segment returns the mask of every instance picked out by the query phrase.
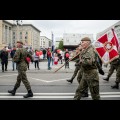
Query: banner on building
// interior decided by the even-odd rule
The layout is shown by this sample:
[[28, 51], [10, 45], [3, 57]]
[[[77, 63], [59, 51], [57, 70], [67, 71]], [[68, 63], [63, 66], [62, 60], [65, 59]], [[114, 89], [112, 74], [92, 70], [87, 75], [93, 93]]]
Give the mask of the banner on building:
[[115, 59], [119, 57], [118, 50], [118, 45], [119, 47], [118, 40], [118, 39], [114, 31], [114, 29], [110, 29], [112, 30], [107, 31], [104, 35], [99, 38], [98, 39], [94, 44], [95, 48], [95, 49], [97, 52], [99, 56], [103, 62], [104, 64], [108, 64], [109, 63]]

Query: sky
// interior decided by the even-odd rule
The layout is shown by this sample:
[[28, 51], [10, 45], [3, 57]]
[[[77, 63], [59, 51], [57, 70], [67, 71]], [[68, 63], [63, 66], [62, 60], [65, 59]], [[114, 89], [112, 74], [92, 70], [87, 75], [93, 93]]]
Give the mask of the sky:
[[100, 32], [101, 32], [107, 28], [111, 26], [117, 22], [120, 21], [120, 20], [22, 20], [23, 24], [32, 24], [41, 31], [40, 36], [45, 36], [49, 38], [49, 39], [53, 38], [51, 36], [52, 31], [54, 35], [54, 41], [56, 37], [63, 37], [63, 33], [71, 33], [88, 34], [93, 34], [94, 40], [96, 39], [96, 34]]

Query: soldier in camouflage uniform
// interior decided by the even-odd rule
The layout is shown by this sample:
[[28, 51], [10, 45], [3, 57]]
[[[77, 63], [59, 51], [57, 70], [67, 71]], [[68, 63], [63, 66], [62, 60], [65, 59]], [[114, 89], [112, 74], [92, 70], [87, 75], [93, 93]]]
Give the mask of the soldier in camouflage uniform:
[[[75, 69], [73, 74], [71, 78], [71, 79], [66, 80], [71, 83], [72, 83], [77, 74], [80, 69], [80, 65], [78, 64], [79, 62], [79, 55], [77, 56], [72, 60], [76, 62], [75, 65]], [[76, 56], [79, 52], [79, 48], [80, 47], [76, 48]]]
[[116, 78], [115, 85], [111, 86], [113, 90], [114, 89], [119, 89], [120, 78], [120, 49], [118, 49], [119, 57], [119, 58], [116, 59], [116, 65], [114, 65], [116, 70]]
[[104, 79], [102, 80], [109, 81], [109, 79], [113, 73], [115, 69], [117, 72], [118, 64], [119, 59], [118, 58], [114, 60], [110, 63], [110, 68], [108, 72], [108, 74], [106, 78], [102, 78]]
[[99, 79], [96, 63], [97, 63], [96, 59], [96, 55], [94, 50], [91, 44], [91, 40], [87, 37], [84, 38], [80, 41], [82, 41], [82, 45], [81, 43], [83, 49], [84, 49], [81, 55], [81, 59], [80, 59], [83, 71], [83, 73], [81, 81], [76, 91], [74, 98], [74, 100], [80, 100], [84, 91], [88, 88], [86, 87], [89, 87], [91, 94], [93, 100], [100, 100], [99, 89]]
[[27, 52], [25, 48], [23, 48], [23, 43], [21, 41], [17, 41], [17, 48], [18, 48], [13, 58], [13, 61], [17, 63], [18, 72], [17, 81], [15, 85], [13, 90], [8, 90], [8, 93], [10, 93], [14, 96], [16, 92], [16, 90], [20, 87], [21, 81], [22, 81], [26, 88], [28, 92], [27, 94], [23, 96], [24, 98], [33, 97], [33, 92], [32, 92], [30, 84], [27, 78], [26, 72], [27, 70], [27, 62], [26, 64], [27, 60], [26, 62], [26, 57], [30, 57], [32, 62], [33, 60], [33, 59], [31, 55]]
[[[77, 80], [79, 84], [80, 84], [80, 83], [82, 76], [83, 72], [80, 62], [79, 56], [81, 53], [77, 56], [76, 56], [75, 60], [73, 59], [75, 62], [76, 60], [75, 67], [76, 65], [74, 73], [71, 79], [67, 80], [68, 82], [72, 83], [78, 72]], [[88, 97], [89, 96], [88, 93], [88, 88], [87, 88], [82, 95], [82, 97]], [[80, 48], [77, 48], [76, 51], [76, 55], [80, 52], [78, 51], [82, 52], [83, 51], [78, 49]], [[79, 47], [81, 47], [81, 44], [79, 44]]]

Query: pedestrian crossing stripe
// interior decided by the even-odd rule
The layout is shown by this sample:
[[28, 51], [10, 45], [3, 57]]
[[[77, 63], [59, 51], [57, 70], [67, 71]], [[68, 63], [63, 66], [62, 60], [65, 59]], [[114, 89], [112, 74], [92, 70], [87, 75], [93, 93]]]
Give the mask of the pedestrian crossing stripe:
[[[74, 98], [74, 94], [76, 93], [34, 93], [34, 96], [29, 98], [26, 99], [74, 99], [72, 98]], [[15, 96], [11, 96], [11, 94], [7, 93], [0, 93], [0, 99], [24, 99], [26, 98], [23, 98], [23, 95], [27, 94], [25, 93], [16, 93], [16, 95]], [[119, 97], [120, 99], [120, 92], [101, 92], [100, 95], [101, 98], [118, 98]], [[85, 98], [87, 99], [91, 98], [91, 96], [89, 92], [89, 97]]]

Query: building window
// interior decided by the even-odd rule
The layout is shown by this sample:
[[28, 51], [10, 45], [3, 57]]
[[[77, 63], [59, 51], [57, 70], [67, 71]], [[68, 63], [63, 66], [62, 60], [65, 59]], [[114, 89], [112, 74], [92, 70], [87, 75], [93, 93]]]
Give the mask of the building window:
[[26, 39], [28, 39], [26, 35], [25, 38]]
[[26, 35], [28, 35], [28, 32], [26, 32]]
[[15, 32], [13, 32], [13, 35], [15, 35]]
[[67, 42], [69, 42], [68, 38], [66, 41]]
[[20, 34], [20, 39], [22, 39], [22, 36]]
[[13, 36], [13, 39], [15, 39], [15, 36]]

